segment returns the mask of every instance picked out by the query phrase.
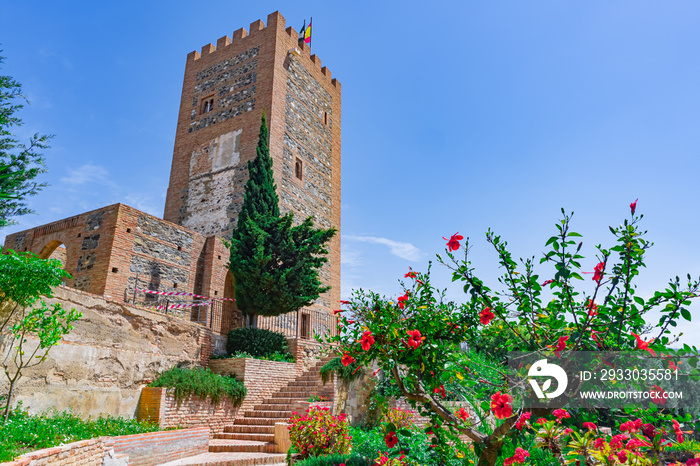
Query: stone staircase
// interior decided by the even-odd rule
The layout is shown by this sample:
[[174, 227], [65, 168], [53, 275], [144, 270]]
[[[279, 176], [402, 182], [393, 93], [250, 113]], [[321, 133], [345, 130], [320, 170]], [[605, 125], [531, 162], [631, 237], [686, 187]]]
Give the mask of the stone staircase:
[[167, 463], [163, 466], [193, 466], [197, 465], [216, 466], [234, 466], [264, 465], [285, 466], [286, 454], [276, 453], [277, 446], [274, 442], [275, 423], [288, 421], [292, 414], [292, 405], [297, 402], [306, 400], [312, 396], [327, 396], [332, 402], [334, 393], [331, 381], [324, 387], [320, 375], [320, 368], [331, 359], [327, 358], [322, 360], [292, 381], [251, 410], [244, 412], [243, 417], [235, 420], [233, 424], [225, 427], [223, 433], [216, 434], [209, 442], [209, 453], [198, 455]]

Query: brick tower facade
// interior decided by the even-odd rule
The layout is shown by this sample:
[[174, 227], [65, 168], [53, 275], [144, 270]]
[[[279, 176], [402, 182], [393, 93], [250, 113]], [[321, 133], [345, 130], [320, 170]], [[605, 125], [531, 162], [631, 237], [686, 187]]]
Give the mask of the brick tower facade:
[[[249, 34], [243, 28], [235, 31], [231, 40], [228, 36], [218, 39], [216, 47], [209, 43], [199, 52], [191, 52], [187, 58], [164, 219], [206, 236], [229, 237], [236, 225], [248, 176], [247, 162], [255, 157], [262, 111], [267, 114], [270, 132], [270, 152], [282, 212], [294, 211], [296, 222], [314, 214], [317, 226], [340, 228], [341, 136], [341, 85], [315, 55], [310, 55], [308, 46], [297, 42], [298, 33], [292, 28], [285, 28], [285, 19], [278, 11], [267, 16], [267, 26], [259, 20], [251, 24]], [[321, 281], [333, 288], [312, 306], [318, 311], [330, 311], [340, 298], [340, 232], [331, 240], [329, 261], [320, 273]]]

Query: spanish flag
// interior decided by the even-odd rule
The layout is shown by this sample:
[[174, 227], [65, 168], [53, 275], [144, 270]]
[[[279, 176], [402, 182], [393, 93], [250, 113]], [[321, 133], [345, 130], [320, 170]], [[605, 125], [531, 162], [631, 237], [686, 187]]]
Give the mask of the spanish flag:
[[301, 43], [303, 42], [310, 45], [311, 41], [311, 37], [312, 17], [307, 28], [306, 24], [304, 19], [304, 24], [299, 34], [298, 42]]

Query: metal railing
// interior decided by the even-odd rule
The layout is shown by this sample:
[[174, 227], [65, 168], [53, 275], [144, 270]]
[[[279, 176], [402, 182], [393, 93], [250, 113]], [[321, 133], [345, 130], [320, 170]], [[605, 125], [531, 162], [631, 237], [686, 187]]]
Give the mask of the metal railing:
[[[133, 303], [138, 306], [145, 307], [155, 311], [185, 319], [211, 329], [215, 334], [226, 335], [232, 329], [242, 327], [244, 323], [242, 313], [237, 309], [235, 302], [215, 300], [209, 304], [197, 305], [197, 300], [180, 299], [172, 297], [139, 293], [140, 297], [134, 294]], [[258, 316], [257, 327], [284, 334], [285, 336], [306, 339], [313, 339], [315, 334], [337, 336], [337, 316], [323, 311], [308, 309], [302, 309], [295, 313], [294, 312], [273, 317], [263, 316]], [[192, 307], [177, 307], [187, 305]]]

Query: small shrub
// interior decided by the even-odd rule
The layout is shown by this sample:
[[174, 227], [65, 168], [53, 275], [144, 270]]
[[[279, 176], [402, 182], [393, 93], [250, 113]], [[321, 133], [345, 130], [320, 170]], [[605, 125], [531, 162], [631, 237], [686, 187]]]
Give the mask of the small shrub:
[[152, 387], [164, 387], [172, 390], [172, 394], [178, 402], [192, 395], [202, 398], [210, 398], [213, 404], [217, 404], [222, 396], [227, 396], [237, 407], [241, 404], [247, 392], [245, 386], [233, 377], [211, 373], [208, 369], [197, 368], [193, 369], [179, 368], [175, 367], [164, 372], [155, 380], [147, 386]]
[[293, 413], [290, 422], [290, 439], [296, 450], [300, 452], [303, 458], [325, 454], [349, 454], [351, 447], [351, 438], [349, 434], [349, 425], [344, 412], [336, 417], [331, 414], [328, 408], [313, 406], [306, 410], [306, 414]]
[[529, 448], [530, 457], [530, 461], [532, 465], [539, 466], [560, 466], [560, 462], [549, 450], [545, 450], [540, 448]]
[[227, 351], [232, 354], [239, 352], [246, 352], [254, 357], [267, 356], [276, 352], [283, 353], [288, 353], [288, 345], [285, 337], [283, 334], [264, 329], [246, 327], [232, 330], [229, 332], [227, 342]]
[[311, 457], [295, 463], [296, 466], [337, 466], [342, 463], [348, 466], [370, 466], [374, 464], [361, 456], [332, 454], [327, 456]]

